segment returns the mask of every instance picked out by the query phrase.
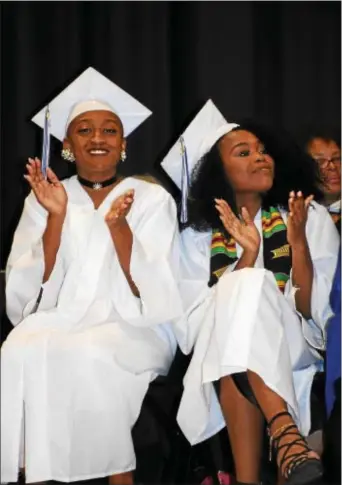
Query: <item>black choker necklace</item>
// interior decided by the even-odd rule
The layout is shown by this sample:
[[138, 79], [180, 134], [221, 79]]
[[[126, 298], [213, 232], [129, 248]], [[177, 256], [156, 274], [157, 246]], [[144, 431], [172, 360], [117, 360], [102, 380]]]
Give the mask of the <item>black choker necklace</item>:
[[115, 182], [117, 181], [117, 176], [115, 176], [111, 178], [101, 182], [95, 182], [87, 180], [77, 175], [78, 180], [81, 184], [94, 190], [100, 190], [111, 185]]

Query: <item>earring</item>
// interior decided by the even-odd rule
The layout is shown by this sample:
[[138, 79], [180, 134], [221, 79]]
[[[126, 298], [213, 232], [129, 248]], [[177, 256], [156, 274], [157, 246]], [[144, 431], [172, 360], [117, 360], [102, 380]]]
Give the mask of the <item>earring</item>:
[[61, 150], [61, 155], [63, 159], [69, 162], [74, 162], [75, 160], [75, 158], [73, 154], [69, 148], [68, 148]]
[[123, 149], [122, 148], [121, 155], [121, 161], [124, 162], [126, 160], [127, 156], [126, 151]]

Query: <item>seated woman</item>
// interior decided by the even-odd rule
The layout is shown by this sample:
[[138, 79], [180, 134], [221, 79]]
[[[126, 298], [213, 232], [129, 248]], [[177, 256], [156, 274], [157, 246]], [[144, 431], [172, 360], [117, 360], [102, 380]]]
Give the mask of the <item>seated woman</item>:
[[[280, 473], [289, 484], [303, 484], [322, 475], [322, 467], [317, 455], [309, 449], [304, 438], [310, 430], [310, 389], [314, 374], [321, 365], [322, 360], [316, 349], [324, 348], [324, 326], [330, 315], [329, 296], [336, 264], [339, 240], [337, 232], [326, 209], [311, 199], [320, 195], [314, 161], [290, 143], [251, 123], [240, 126], [228, 123], [209, 100], [162, 163], [164, 169], [183, 192], [181, 218], [185, 226], [182, 235], [182, 293], [187, 310], [186, 321], [180, 319], [174, 327], [184, 353], [194, 352], [184, 380], [184, 391], [178, 414], [178, 422], [188, 440], [193, 444], [200, 443], [227, 425], [233, 453], [237, 480], [241, 483], [258, 483], [263, 420], [266, 419], [270, 436], [270, 446], [275, 452]], [[185, 200], [188, 175], [199, 160], [192, 175], [187, 206]], [[219, 380], [218, 402], [213, 384]]]
[[340, 234], [341, 232], [341, 148], [340, 141], [337, 137], [319, 130], [320, 131], [313, 131], [307, 138], [305, 144], [305, 148], [310, 155], [315, 159], [318, 165], [322, 179], [323, 203], [327, 208], [331, 215]]
[[[131, 433], [150, 383], [158, 375], [167, 373], [175, 352], [176, 343], [169, 320], [182, 314], [182, 305], [177, 286], [179, 250], [177, 212], [173, 199], [161, 186], [133, 177], [122, 178], [118, 173], [118, 164], [126, 158], [126, 137], [151, 113], [147, 109], [90, 67], [50, 104], [51, 132], [63, 142], [63, 157], [76, 164], [77, 174], [61, 183], [49, 167], [45, 179], [39, 159], [30, 159], [25, 177], [32, 189], [26, 200], [7, 264], [7, 311], [14, 327], [1, 349], [1, 482], [17, 482], [19, 468], [24, 466], [27, 483], [51, 480], [68, 482], [109, 476], [109, 483], [132, 484], [135, 456]], [[44, 111], [34, 118], [41, 127], [44, 123]]]

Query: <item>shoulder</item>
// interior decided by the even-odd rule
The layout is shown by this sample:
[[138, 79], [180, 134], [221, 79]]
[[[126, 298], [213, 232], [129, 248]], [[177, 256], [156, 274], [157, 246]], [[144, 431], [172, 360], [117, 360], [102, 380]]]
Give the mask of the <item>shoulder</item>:
[[316, 202], [312, 202], [308, 215], [307, 228], [307, 235], [308, 241], [325, 246], [329, 246], [331, 248], [336, 248], [336, 252], [339, 245], [339, 235], [332, 218], [326, 207]]
[[322, 221], [326, 220], [330, 220], [332, 223], [332, 219], [326, 207], [325, 207], [321, 204], [317, 203], [316, 201], [312, 201], [309, 208], [308, 215], [308, 222], [311, 221], [314, 223], [322, 223]]

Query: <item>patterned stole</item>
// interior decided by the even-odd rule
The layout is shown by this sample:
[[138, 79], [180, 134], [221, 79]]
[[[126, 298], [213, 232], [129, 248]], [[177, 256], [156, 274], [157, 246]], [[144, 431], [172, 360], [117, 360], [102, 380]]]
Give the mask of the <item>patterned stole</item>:
[[[264, 267], [273, 273], [280, 291], [284, 292], [285, 286], [290, 276], [291, 266], [291, 256], [290, 247], [287, 241], [287, 233], [286, 226], [278, 209], [271, 207], [267, 210], [262, 208], [263, 258], [264, 256]], [[225, 271], [228, 266], [238, 260], [237, 255], [236, 244], [233, 238], [228, 236], [221, 230], [214, 230], [212, 237], [210, 271], [210, 276], [209, 286], [213, 286]]]

